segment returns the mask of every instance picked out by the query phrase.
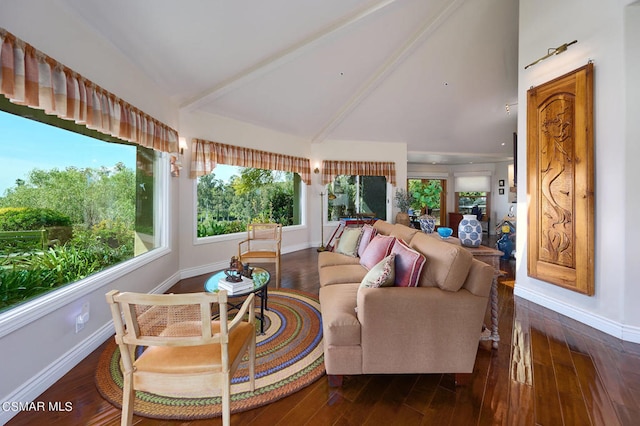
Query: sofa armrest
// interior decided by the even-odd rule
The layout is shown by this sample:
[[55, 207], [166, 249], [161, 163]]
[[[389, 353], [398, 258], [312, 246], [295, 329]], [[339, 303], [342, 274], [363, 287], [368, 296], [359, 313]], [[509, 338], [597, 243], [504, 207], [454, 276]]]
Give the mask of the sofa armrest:
[[482, 329], [484, 316], [488, 301], [488, 297], [477, 296], [464, 289], [454, 292], [445, 291], [435, 287], [423, 288], [409, 288], [390, 287], [386, 288], [361, 288], [357, 295], [357, 316], [360, 323], [363, 353], [363, 370], [364, 374], [375, 373], [417, 373], [424, 372], [427, 365], [429, 372], [467, 373], [472, 371]]

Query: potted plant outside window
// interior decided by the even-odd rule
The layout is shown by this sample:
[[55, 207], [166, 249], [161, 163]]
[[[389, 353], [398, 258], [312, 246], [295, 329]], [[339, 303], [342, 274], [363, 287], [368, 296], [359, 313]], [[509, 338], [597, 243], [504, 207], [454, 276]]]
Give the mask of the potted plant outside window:
[[411, 205], [412, 200], [412, 196], [404, 189], [398, 189], [395, 194], [395, 205], [399, 210], [396, 216], [396, 222], [410, 227], [410, 221], [408, 211]]

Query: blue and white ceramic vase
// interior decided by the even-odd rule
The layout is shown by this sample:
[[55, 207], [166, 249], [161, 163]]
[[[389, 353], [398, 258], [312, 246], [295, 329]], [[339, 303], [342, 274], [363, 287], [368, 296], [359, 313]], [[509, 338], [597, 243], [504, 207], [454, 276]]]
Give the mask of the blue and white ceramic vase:
[[459, 224], [458, 232], [458, 236], [462, 245], [470, 247], [480, 247], [482, 240], [482, 227], [480, 223], [477, 219], [476, 215], [463, 215], [463, 218]]
[[426, 233], [433, 233], [435, 230], [436, 222], [436, 218], [433, 216], [427, 215], [423, 215], [418, 218], [420, 225], [422, 231]]

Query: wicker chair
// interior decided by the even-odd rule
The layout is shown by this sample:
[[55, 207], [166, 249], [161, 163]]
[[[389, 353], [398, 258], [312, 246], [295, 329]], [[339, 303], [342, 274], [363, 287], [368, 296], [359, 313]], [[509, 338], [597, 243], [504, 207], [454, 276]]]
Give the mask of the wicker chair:
[[280, 274], [281, 241], [282, 235], [282, 225], [274, 223], [254, 223], [247, 226], [247, 238], [239, 243], [238, 250], [238, 257], [242, 263], [274, 263], [276, 271], [276, 288], [279, 288], [281, 279]]
[[[136, 390], [174, 397], [203, 397], [222, 396], [222, 418], [224, 426], [230, 424], [230, 381], [244, 354], [249, 351], [249, 371], [251, 392], [255, 387], [255, 369], [256, 331], [254, 323], [254, 294], [249, 295], [240, 310], [230, 323], [227, 318], [227, 291], [216, 293], [156, 294], [122, 293], [114, 289], [105, 295], [110, 306], [116, 332], [115, 339], [120, 348], [124, 378], [121, 425], [131, 425]], [[212, 304], [218, 304], [220, 321], [212, 321]], [[135, 352], [137, 346], [142, 346], [146, 349], [136, 359]]]

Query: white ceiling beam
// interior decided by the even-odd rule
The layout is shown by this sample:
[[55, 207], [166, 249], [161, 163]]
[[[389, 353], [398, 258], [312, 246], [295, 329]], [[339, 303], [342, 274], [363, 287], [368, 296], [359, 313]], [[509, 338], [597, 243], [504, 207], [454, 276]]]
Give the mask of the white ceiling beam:
[[312, 49], [322, 42], [335, 35], [340, 31], [358, 22], [395, 2], [397, 0], [382, 0], [360, 11], [339, 20], [299, 42], [253, 65], [204, 92], [199, 94], [181, 105], [180, 109], [192, 110], [210, 102], [239, 87], [247, 82], [265, 74], [298, 57]]
[[370, 95], [379, 84], [390, 74], [419, 46], [463, 4], [465, 0], [451, 0], [441, 13], [432, 20], [426, 23], [399, 48], [374, 72], [370, 78], [365, 81], [355, 93], [336, 113], [320, 131], [316, 135], [311, 142], [322, 142], [366, 97]]

